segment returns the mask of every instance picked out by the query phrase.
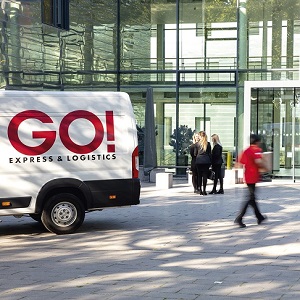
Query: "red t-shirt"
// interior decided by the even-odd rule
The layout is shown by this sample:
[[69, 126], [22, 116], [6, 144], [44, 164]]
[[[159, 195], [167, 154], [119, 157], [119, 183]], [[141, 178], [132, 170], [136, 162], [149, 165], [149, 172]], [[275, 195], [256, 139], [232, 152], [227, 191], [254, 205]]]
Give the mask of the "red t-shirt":
[[256, 161], [254, 160], [262, 158], [262, 150], [257, 145], [253, 144], [248, 147], [242, 154], [240, 160], [240, 164], [241, 162], [244, 166], [244, 176], [245, 182], [251, 184], [256, 183], [258, 182], [260, 178], [259, 169], [258, 165], [254, 162]]

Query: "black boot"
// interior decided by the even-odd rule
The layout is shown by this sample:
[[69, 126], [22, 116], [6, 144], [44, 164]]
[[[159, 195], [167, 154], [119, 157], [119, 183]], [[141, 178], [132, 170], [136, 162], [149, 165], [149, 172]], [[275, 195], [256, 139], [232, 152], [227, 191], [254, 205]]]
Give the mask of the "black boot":
[[222, 189], [221, 189], [216, 193], [219, 194], [224, 194], [224, 190]]
[[237, 223], [240, 228], [244, 228], [247, 226], [241, 221], [243, 220], [239, 217], [237, 217], [234, 222], [236, 225]]
[[210, 192], [208, 193], [210, 194], [217, 194], [217, 193], [216, 189], [214, 189]]

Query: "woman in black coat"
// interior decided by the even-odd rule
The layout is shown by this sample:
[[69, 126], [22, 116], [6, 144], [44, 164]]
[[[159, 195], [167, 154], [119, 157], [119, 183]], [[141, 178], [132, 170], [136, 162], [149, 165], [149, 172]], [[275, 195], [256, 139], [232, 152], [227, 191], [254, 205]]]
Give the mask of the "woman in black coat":
[[196, 144], [199, 140], [199, 135], [198, 133], [194, 133], [193, 138], [193, 143], [190, 147], [191, 165], [192, 178], [192, 182], [194, 189], [194, 193], [197, 193], [199, 190], [198, 180], [196, 164], [195, 148]]
[[[223, 185], [223, 176], [221, 168], [223, 163], [222, 152], [223, 149], [218, 135], [213, 133], [212, 138], [213, 147], [212, 152], [212, 169], [215, 173], [214, 185], [212, 191], [208, 194], [224, 194]], [[218, 179], [220, 183], [220, 188], [218, 192], [217, 189]]]
[[209, 142], [207, 140], [207, 136], [205, 132], [200, 130], [199, 135], [199, 142], [195, 143], [195, 147], [196, 165], [197, 171], [199, 190], [201, 196], [207, 195], [206, 188], [207, 184], [207, 180], [209, 168], [211, 164], [211, 146]]

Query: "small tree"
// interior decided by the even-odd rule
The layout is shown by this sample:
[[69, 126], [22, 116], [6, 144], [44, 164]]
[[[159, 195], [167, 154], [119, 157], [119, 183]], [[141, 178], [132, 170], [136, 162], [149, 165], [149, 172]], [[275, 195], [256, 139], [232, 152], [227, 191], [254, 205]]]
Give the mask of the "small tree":
[[[189, 147], [192, 143], [192, 139], [193, 133], [192, 129], [190, 128], [186, 125], [179, 125], [181, 126], [177, 129], [174, 129], [173, 134], [169, 137], [171, 137], [171, 140], [169, 144], [171, 146], [173, 146], [173, 151], [176, 152], [176, 149], [178, 143], [178, 151], [179, 155], [185, 155], [188, 153]], [[176, 140], [176, 136], [177, 138], [179, 140]], [[178, 133], [177, 131], [178, 129]]]

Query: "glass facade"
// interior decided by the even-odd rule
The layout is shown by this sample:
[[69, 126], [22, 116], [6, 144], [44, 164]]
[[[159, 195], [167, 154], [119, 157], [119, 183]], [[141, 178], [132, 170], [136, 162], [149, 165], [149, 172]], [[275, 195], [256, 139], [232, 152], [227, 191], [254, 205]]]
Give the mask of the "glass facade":
[[300, 81], [296, 84], [292, 81], [286, 81], [284, 84], [281, 80], [277, 86], [269, 86], [270, 82], [249, 82], [252, 86], [250, 90], [250, 100], [248, 100], [248, 106], [250, 106], [251, 115], [250, 126], [250, 131], [256, 132], [262, 136], [262, 147], [265, 152], [271, 152], [273, 159], [273, 174], [277, 177], [290, 177], [294, 179], [299, 178], [300, 174], [300, 85]]
[[[1, 64], [0, 87], [5, 89], [56, 90], [95, 90], [126, 91], [131, 97], [139, 129], [142, 134], [145, 127], [146, 92], [149, 87], [153, 88], [155, 115], [157, 158], [158, 166], [180, 167], [188, 164], [187, 142], [181, 143], [182, 136], [187, 136], [189, 142], [191, 132], [205, 130], [209, 136], [215, 133], [219, 134], [228, 161], [227, 168], [232, 166], [231, 158], [242, 149], [244, 136], [244, 83], [248, 81], [299, 80], [300, 34], [300, 0], [110, 0], [69, 0], [70, 28], [67, 32], [41, 23], [41, 1], [37, 0], [1, 1], [0, 17], [1, 21], [1, 39], [0, 60]], [[278, 123], [274, 116], [277, 108], [271, 97], [266, 104], [257, 103], [257, 116], [253, 113], [251, 120], [251, 131], [259, 133], [265, 121], [259, 121], [267, 110], [268, 122]], [[287, 160], [279, 158], [279, 168], [286, 165]], [[143, 164], [143, 145], [141, 136], [141, 158], [139, 163]], [[259, 91], [262, 100], [267, 98], [264, 94], [270, 91]], [[297, 126], [294, 135], [299, 134]], [[285, 157], [290, 151], [283, 151]]]

